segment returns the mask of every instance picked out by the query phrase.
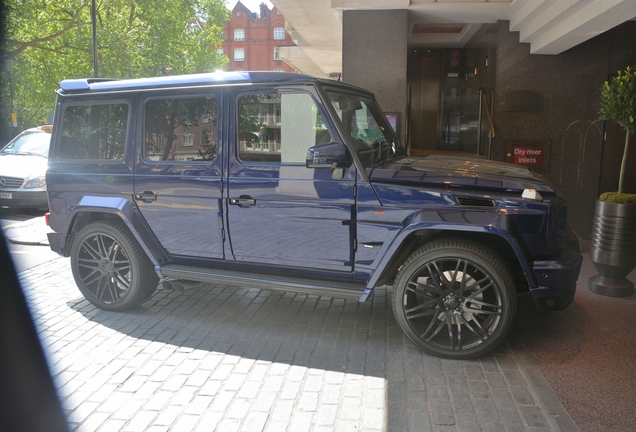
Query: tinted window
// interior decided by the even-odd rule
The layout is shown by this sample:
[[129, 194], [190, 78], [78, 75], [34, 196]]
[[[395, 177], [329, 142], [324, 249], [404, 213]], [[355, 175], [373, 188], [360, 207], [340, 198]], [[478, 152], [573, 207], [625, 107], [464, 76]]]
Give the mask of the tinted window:
[[119, 160], [124, 158], [125, 139], [128, 121], [129, 106], [121, 102], [115, 104], [85, 105], [70, 105], [65, 107], [63, 116], [59, 155], [63, 159], [96, 159]]
[[317, 144], [332, 141], [331, 136], [326, 127], [322, 116], [312, 97], [305, 93], [286, 93], [284, 94], [253, 94], [241, 96], [238, 101], [239, 125], [239, 155], [242, 161], [297, 163], [305, 163], [308, 148]]
[[144, 144], [144, 152], [147, 160], [162, 161], [180, 160], [185, 161], [210, 161], [216, 159], [217, 147], [217, 123], [218, 115], [216, 98], [212, 96], [200, 97], [149, 100], [145, 106], [144, 121], [145, 125]]
[[349, 136], [354, 149], [365, 167], [407, 154], [405, 150], [398, 141], [393, 130], [376, 101], [364, 96], [328, 90], [327, 94], [334, 110], [342, 124], [343, 128]]

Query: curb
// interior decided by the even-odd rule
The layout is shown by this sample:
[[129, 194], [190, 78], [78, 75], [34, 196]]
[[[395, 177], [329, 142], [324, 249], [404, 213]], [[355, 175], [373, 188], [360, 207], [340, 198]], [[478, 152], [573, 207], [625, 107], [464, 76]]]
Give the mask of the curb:
[[6, 240], [10, 243], [19, 245], [36, 246], [49, 246], [47, 235], [47, 232], [53, 232], [45, 223], [43, 216], [27, 220], [24, 222], [20, 222], [3, 227]]
[[511, 349], [512, 355], [520, 373], [528, 385], [528, 389], [543, 411], [549, 415], [547, 419], [550, 425], [551, 430], [566, 432], [580, 432], [580, 430], [572, 418], [567, 412], [543, 375], [530, 356], [518, 335], [512, 330], [506, 338], [506, 343]]

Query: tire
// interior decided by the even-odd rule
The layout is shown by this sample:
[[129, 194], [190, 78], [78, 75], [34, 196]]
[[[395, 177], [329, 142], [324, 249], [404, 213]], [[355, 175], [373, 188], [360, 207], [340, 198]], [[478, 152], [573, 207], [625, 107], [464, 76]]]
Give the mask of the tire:
[[121, 220], [109, 219], [92, 223], [86, 226], [76, 235], [71, 248], [71, 265], [74, 278], [79, 289], [85, 298], [99, 308], [111, 311], [123, 311], [135, 307], [151, 296], [157, 287], [159, 280], [150, 261], [136, 240]]
[[504, 262], [494, 251], [477, 243], [459, 239], [444, 239], [425, 245], [413, 253], [405, 262], [397, 274], [393, 295], [393, 310], [397, 323], [409, 338], [424, 351], [435, 356], [454, 359], [469, 359], [484, 355], [500, 343], [513, 325], [517, 307], [516, 288], [512, 274]]

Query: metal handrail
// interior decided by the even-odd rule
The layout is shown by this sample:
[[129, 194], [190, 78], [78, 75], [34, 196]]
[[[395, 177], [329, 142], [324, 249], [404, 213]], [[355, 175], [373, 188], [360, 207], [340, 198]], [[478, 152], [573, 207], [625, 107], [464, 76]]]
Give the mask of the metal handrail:
[[492, 139], [495, 137], [496, 133], [491, 111], [487, 95], [485, 90], [482, 86], [478, 90], [479, 96], [480, 94], [479, 101], [478, 126], [477, 153], [481, 155], [481, 138], [482, 118], [483, 102], [485, 102], [486, 109], [486, 113], [488, 118], [490, 129], [489, 140], [488, 159], [491, 159], [491, 149]]

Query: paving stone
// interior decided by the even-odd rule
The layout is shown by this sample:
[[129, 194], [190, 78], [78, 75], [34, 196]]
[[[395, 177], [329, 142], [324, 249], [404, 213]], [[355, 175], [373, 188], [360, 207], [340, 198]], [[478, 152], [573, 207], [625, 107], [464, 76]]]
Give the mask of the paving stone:
[[149, 411], [141, 410], [138, 414], [134, 416], [124, 429], [124, 431], [136, 432], [141, 431], [145, 431], [157, 415], [157, 413], [153, 411]]
[[514, 350], [504, 343], [491, 355], [478, 360], [450, 360], [429, 356], [406, 339], [393, 318], [390, 298], [392, 290], [381, 288], [364, 304], [349, 300], [199, 283], [189, 285], [184, 293], [160, 290], [137, 309], [124, 313], [102, 312], [80, 297], [65, 259], [53, 260], [19, 275], [51, 365], [71, 426], [79, 431], [242, 431], [373, 431], [428, 432], [500, 431], [547, 432], [554, 424], [524, 377]]

